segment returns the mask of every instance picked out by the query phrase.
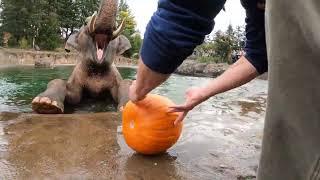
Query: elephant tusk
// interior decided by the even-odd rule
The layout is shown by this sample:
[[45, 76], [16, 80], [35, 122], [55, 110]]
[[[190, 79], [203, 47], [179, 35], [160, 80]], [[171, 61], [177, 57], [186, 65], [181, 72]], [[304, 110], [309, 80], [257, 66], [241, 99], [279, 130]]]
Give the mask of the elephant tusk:
[[113, 38], [111, 39], [114, 39], [124, 30], [125, 26], [125, 22], [126, 18], [124, 18], [121, 23], [120, 26], [117, 28], [118, 29], [113, 32]]
[[92, 33], [95, 31], [96, 16], [96, 13], [94, 14], [93, 15], [89, 22], [89, 32]]

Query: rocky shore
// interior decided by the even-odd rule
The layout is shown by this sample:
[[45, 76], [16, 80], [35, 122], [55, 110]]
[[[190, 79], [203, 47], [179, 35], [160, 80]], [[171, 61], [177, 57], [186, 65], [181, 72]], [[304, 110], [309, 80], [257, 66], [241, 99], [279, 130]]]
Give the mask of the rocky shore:
[[[229, 68], [230, 65], [226, 63], [200, 63], [194, 60], [185, 60], [179, 67], [176, 71], [175, 73], [178, 74], [190, 76], [203, 77], [210, 77], [214, 78], [220, 75]], [[258, 79], [267, 80], [268, 78], [267, 73], [265, 73], [258, 77]]]
[[193, 60], [185, 60], [179, 67], [176, 71], [175, 73], [183, 75], [195, 76], [200, 77], [216, 77], [223, 73], [229, 66], [228, 64], [224, 63], [209, 63], [211, 64], [204, 63], [200, 63]]
[[[29, 50], [0, 48], [0, 66], [25, 65], [34, 65], [37, 67], [53, 67], [59, 65], [74, 65], [76, 62], [77, 53], [71, 52], [72, 53], [67, 53], [63, 51], [58, 52], [52, 51], [39, 51]], [[216, 77], [223, 73], [230, 66], [226, 63], [201, 63], [194, 60], [185, 60], [175, 73], [183, 75], [201, 77]], [[117, 66], [126, 67], [137, 67], [137, 60], [128, 58], [121, 56], [117, 56], [114, 62]], [[260, 79], [267, 80], [267, 73], [258, 77]]]

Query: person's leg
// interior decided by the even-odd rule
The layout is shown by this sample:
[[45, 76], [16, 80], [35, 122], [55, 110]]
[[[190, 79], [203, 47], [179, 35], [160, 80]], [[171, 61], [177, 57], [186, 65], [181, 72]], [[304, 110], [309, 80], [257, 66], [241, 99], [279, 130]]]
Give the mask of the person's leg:
[[269, 91], [267, 113], [265, 125], [262, 152], [258, 175], [258, 180], [290, 180], [301, 179], [320, 180], [320, 69], [320, 1], [316, 0], [311, 1], [291, 0], [268, 0], [266, 7], [266, 23], [267, 41], [269, 65]]

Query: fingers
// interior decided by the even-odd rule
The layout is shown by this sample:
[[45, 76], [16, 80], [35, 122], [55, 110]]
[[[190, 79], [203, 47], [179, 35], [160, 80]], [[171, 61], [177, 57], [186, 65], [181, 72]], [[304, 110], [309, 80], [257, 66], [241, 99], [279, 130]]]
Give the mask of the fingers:
[[182, 122], [183, 120], [186, 116], [188, 112], [189, 111], [184, 111], [186, 112], [181, 113], [175, 121], [174, 124], [175, 126]]
[[146, 95], [142, 96], [137, 93], [136, 84], [136, 80], [135, 82], [134, 80], [129, 88], [129, 99], [134, 103], [136, 103], [142, 100], [146, 97]]
[[181, 105], [179, 106], [173, 106], [169, 107], [169, 108], [168, 112], [170, 113], [177, 112], [183, 112], [187, 110], [189, 110], [186, 105]]
[[137, 99], [136, 86], [136, 81], [133, 81], [130, 87], [129, 88], [129, 98], [132, 102], [136, 102], [138, 98]]

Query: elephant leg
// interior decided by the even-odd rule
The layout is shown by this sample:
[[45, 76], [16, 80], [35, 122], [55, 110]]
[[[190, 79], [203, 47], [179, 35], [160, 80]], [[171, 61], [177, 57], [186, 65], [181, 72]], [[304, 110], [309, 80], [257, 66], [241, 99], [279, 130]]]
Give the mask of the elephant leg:
[[81, 85], [73, 81], [69, 82], [67, 84], [66, 102], [69, 104], [74, 105], [80, 103], [82, 96], [82, 90], [83, 90]]
[[34, 111], [41, 114], [56, 114], [63, 113], [64, 111], [64, 102], [66, 94], [66, 83], [64, 80], [58, 79], [54, 79], [56, 80], [53, 80], [48, 83], [46, 91], [43, 92], [33, 99], [32, 103], [32, 107], [33, 111]]
[[133, 81], [129, 80], [126, 79], [121, 81], [118, 89], [118, 95], [117, 99], [118, 105], [118, 110], [121, 111], [122, 111], [124, 107], [129, 100], [129, 88], [132, 83], [132, 82]]

